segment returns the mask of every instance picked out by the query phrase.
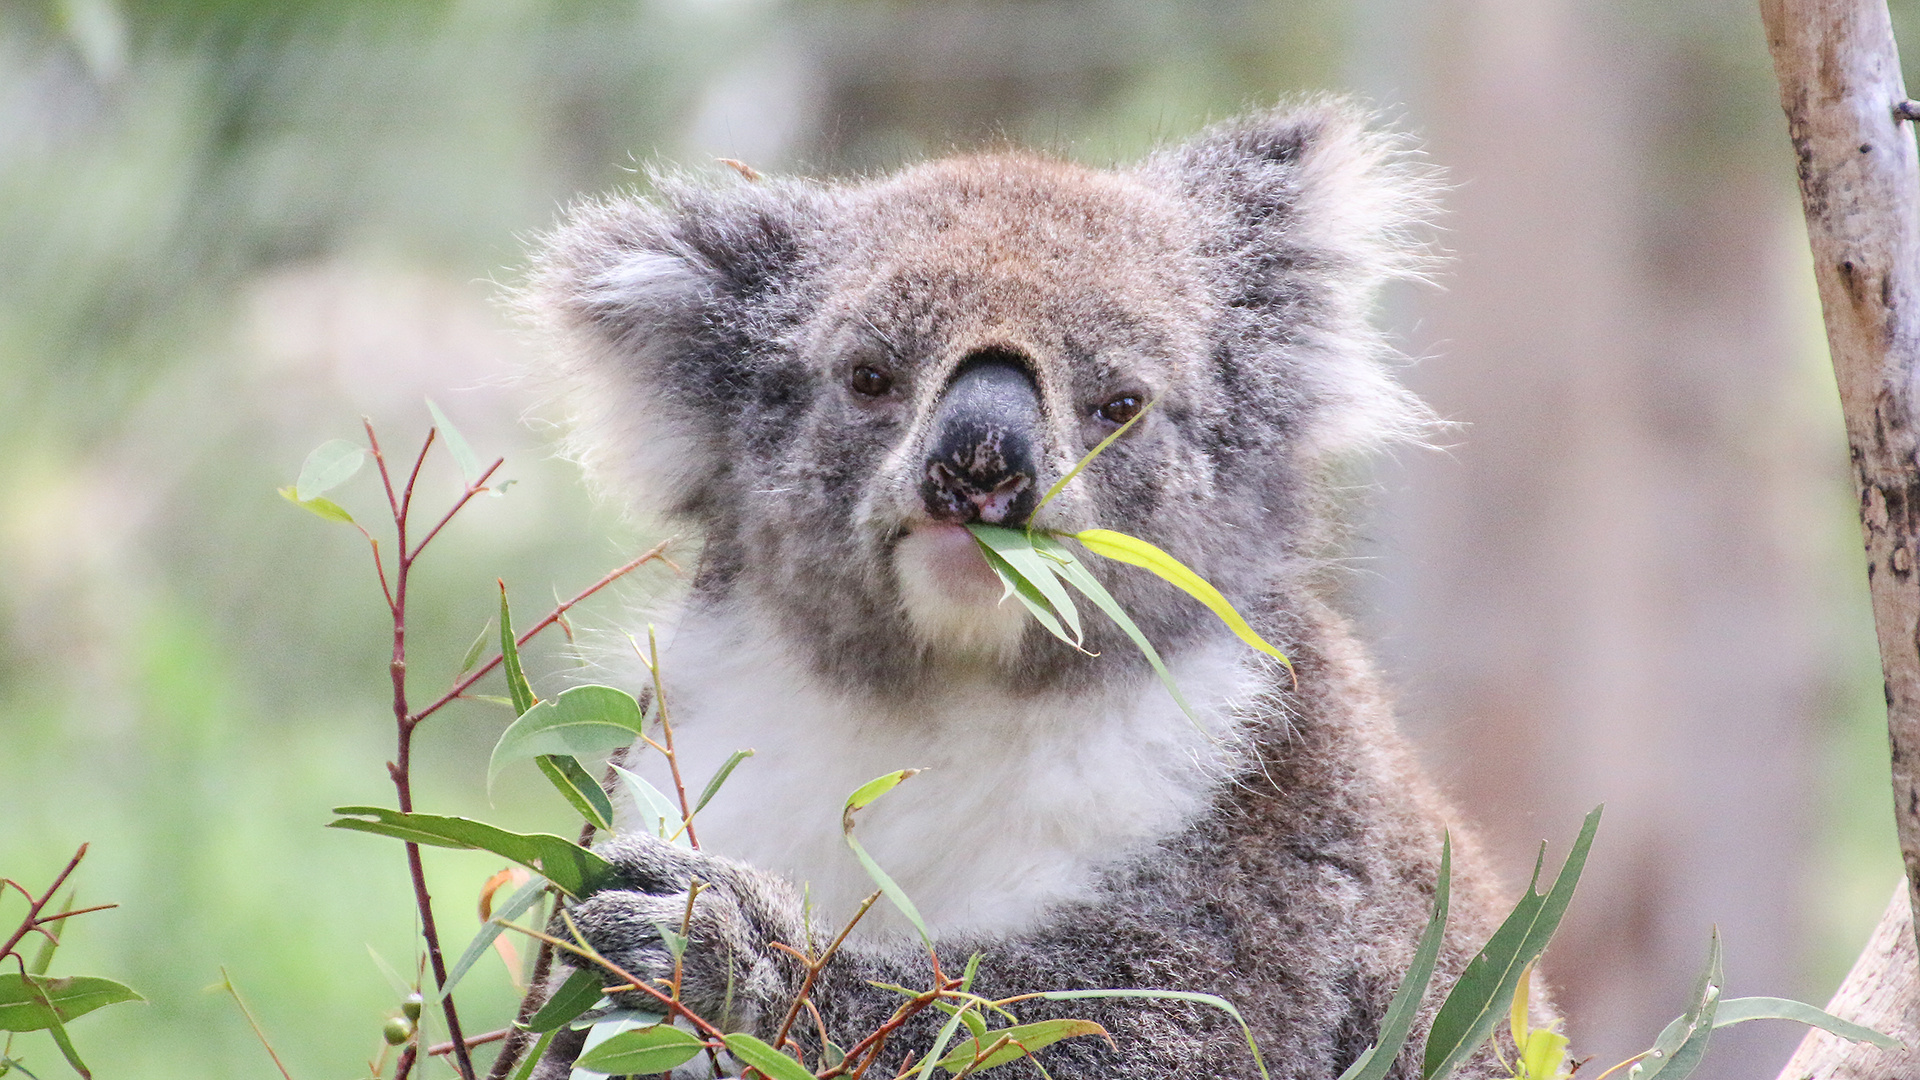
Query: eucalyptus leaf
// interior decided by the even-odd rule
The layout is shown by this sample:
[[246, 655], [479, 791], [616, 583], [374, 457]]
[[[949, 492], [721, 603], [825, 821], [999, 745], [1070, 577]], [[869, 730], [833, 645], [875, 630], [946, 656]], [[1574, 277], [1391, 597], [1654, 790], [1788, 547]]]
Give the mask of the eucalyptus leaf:
[[[968, 1068], [983, 1071], [1026, 1057], [1029, 1053], [1064, 1039], [1090, 1035], [1107, 1036], [1107, 1030], [1093, 1021], [1073, 1019], [1054, 1019], [1025, 1024], [978, 1034], [938, 1061], [938, 1066], [956, 1074]], [[991, 1050], [1001, 1039], [1007, 1040], [1007, 1044]]]
[[1444, 838], [1431, 915], [1414, 953], [1414, 958], [1389, 1004], [1374, 1043], [1340, 1075], [1339, 1080], [1383, 1080], [1399, 1055], [1428, 988], [1443, 940], [1450, 899], [1450, 839]]
[[1019, 581], [1025, 581], [1044, 598], [1046, 605], [1057, 614], [1071, 633], [1071, 643], [1077, 646], [1084, 642], [1083, 632], [1075, 604], [1058, 578], [1059, 570], [1057, 562], [1041, 556], [1032, 535], [1026, 531], [979, 523], [966, 526], [974, 537], [1016, 572]]
[[311, 451], [304, 461], [294, 487], [295, 501], [306, 503], [352, 478], [364, 464], [367, 454], [365, 448], [346, 440], [334, 439], [322, 444]]
[[564, 754], [549, 754], [536, 757], [535, 761], [542, 772], [569, 803], [596, 829], [612, 830], [613, 811], [609, 797], [573, 756]]
[[1745, 997], [1721, 1001], [1717, 1007], [1713, 1025], [1716, 1029], [1757, 1019], [1782, 1019], [1820, 1028], [1842, 1038], [1858, 1042], [1866, 1042], [1885, 1050], [1896, 1051], [1907, 1049], [1901, 1041], [1877, 1030], [1843, 1020], [1814, 1006], [1799, 1001], [1769, 997]]
[[1121, 628], [1148, 661], [1173, 699], [1190, 720], [1198, 725], [1198, 718], [1180, 691], [1170, 672], [1150, 641], [1098, 580], [1063, 547], [1050, 537], [1035, 535], [1035, 549], [1062, 561], [1061, 576], [1090, 600]]
[[1111, 530], [1089, 529], [1071, 535], [1094, 554], [1149, 570], [1202, 602], [1236, 635], [1251, 647], [1275, 658], [1291, 669], [1292, 663], [1286, 655], [1263, 639], [1214, 586], [1171, 555], [1144, 540]]
[[1100, 442], [1077, 462], [1070, 470], [1049, 487], [1030, 514], [1030, 518], [1037, 517], [1042, 509], [1070, 482], [1096, 458], [1145, 417], [1159, 403], [1159, 397], [1148, 401], [1138, 412]]
[[742, 749], [734, 752], [719, 768], [705, 786], [693, 809], [695, 813], [704, 808], [715, 796], [731, 775], [735, 768], [744, 760], [754, 755], [754, 749]]
[[813, 1073], [794, 1059], [750, 1034], [732, 1033], [724, 1037], [728, 1051], [742, 1062], [760, 1071], [772, 1080], [814, 1080]]
[[459, 849], [487, 850], [539, 872], [561, 890], [576, 898], [586, 896], [615, 881], [618, 874], [604, 858], [565, 838], [548, 834], [519, 834], [467, 818], [400, 812], [378, 806], [337, 806], [333, 812], [349, 816], [329, 823], [329, 827], [360, 831], [396, 838], [412, 843]]
[[524, 715], [537, 701], [523, 673], [513, 630], [506, 588], [503, 582], [500, 586], [501, 595], [500, 616], [500, 633], [504, 673], [516, 715]]
[[862, 785], [848, 796], [843, 808], [843, 837], [848, 846], [871, 878], [883, 893], [917, 930], [924, 941], [931, 945], [932, 936], [916, 907], [901, 888], [877, 863], [853, 835], [853, 815], [921, 770], [904, 769], [882, 775]]
[[66, 1022], [107, 1005], [127, 1001], [144, 1000], [139, 994], [123, 984], [103, 978], [82, 976], [53, 977], [0, 974], [0, 1031], [20, 1032], [46, 1029]]
[[518, 917], [536, 904], [548, 886], [544, 879], [534, 879], [519, 888], [482, 925], [461, 955], [449, 970], [444, 987], [432, 995], [432, 1003], [436, 1003], [454, 988], [505, 929], [505, 924]]
[[664, 1023], [655, 1026], [616, 1034], [576, 1059], [579, 1066], [611, 1074], [650, 1074], [666, 1072], [692, 1059], [705, 1046], [702, 1039], [686, 1031]]
[[1033, 995], [1040, 1000], [1061, 1001], [1128, 998], [1181, 1001], [1207, 1005], [1225, 1012], [1239, 1024], [1261, 1080], [1271, 1080], [1250, 1027], [1235, 1006], [1222, 997], [1205, 993], [1151, 989], [1090, 989], [1086, 990], [1044, 992]]
[[458, 465], [468, 485], [472, 485], [478, 481], [481, 475], [480, 463], [467, 441], [436, 404], [430, 399], [426, 399], [426, 404], [442, 440]]
[[1721, 946], [1716, 927], [1711, 935], [1708, 962], [1697, 980], [1687, 1011], [1664, 1029], [1651, 1050], [1627, 1072], [1627, 1076], [1636, 1080], [1685, 1080], [1697, 1067], [1704, 1055], [1711, 1037], [1723, 978], [1721, 968]]
[[472, 669], [478, 661], [488, 640], [490, 628], [490, 622], [483, 626], [465, 654], [457, 674], [464, 674]]
[[1043, 594], [1016, 569], [991, 548], [981, 544], [981, 551], [989, 566], [1001, 580], [1005, 589], [1001, 601], [1010, 596], [1018, 600], [1034, 619], [1051, 634], [1062, 641], [1079, 648], [1080, 644], [1063, 625], [1047, 602]]
[[645, 826], [656, 835], [683, 847], [691, 847], [679, 810], [674, 802], [643, 778], [616, 764], [613, 769], [631, 796]]
[[324, 519], [341, 523], [353, 524], [354, 520], [349, 512], [330, 500], [318, 496], [308, 499], [299, 499], [293, 487], [283, 487], [278, 490], [282, 497]]
[[577, 969], [553, 992], [542, 1006], [527, 1022], [528, 1030], [541, 1033], [557, 1030], [594, 1006], [602, 997], [606, 975], [594, 969]]
[[1536, 891], [1544, 859], [1544, 844], [1526, 894], [1469, 964], [1436, 1015], [1429, 1030], [1422, 1076], [1426, 1080], [1444, 1077], [1464, 1063], [1491, 1034], [1498, 1020], [1508, 1009], [1522, 972], [1541, 954], [1559, 924], [1578, 881], [1602, 813], [1598, 807], [1589, 814], [1551, 889], [1544, 896]]
[[531, 704], [501, 735], [491, 755], [488, 770], [489, 785], [507, 765], [521, 759], [550, 755], [596, 757], [633, 743], [644, 731], [643, 715], [635, 699], [625, 692], [608, 686], [590, 684], [572, 687], [549, 699]]

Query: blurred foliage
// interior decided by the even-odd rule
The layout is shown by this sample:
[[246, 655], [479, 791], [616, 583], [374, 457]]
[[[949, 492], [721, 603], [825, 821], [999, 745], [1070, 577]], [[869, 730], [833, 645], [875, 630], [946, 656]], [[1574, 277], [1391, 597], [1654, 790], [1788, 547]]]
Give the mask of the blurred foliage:
[[[584, 496], [576, 476], [518, 418], [534, 391], [510, 385], [522, 350], [495, 302], [524, 245], [574, 195], [629, 184], [654, 155], [697, 164], [742, 145], [763, 149], [753, 164], [859, 171], [945, 148], [927, 129], [966, 144], [1012, 137], [1107, 160], [1279, 93], [1351, 83], [1352, 48], [1381, 4], [1101, 1], [946, 6], [949, 75], [908, 79], [894, 44], [925, 29], [902, 2], [423, 0], [0, 0], [0, 494], [0, 869], [20, 880], [48, 879], [82, 840], [94, 842], [78, 903], [121, 902], [76, 926], [61, 954], [70, 967], [126, 981], [149, 999], [80, 1019], [74, 1032], [100, 1076], [263, 1076], [270, 1063], [220, 985], [225, 964], [298, 1079], [358, 1074], [401, 995], [367, 950], [410, 975], [412, 920], [403, 864], [385, 845], [322, 827], [329, 806], [389, 801], [384, 616], [362, 545], [278, 499], [309, 448], [371, 417], [395, 456], [409, 454], [429, 422], [421, 398], [432, 393], [484, 454], [506, 454], [512, 490], [474, 506], [421, 566], [412, 636], [419, 692], [438, 692], [490, 616], [500, 575], [528, 612], [549, 589], [570, 595], [656, 538]], [[460, 704], [422, 729], [416, 787], [422, 808], [547, 830], [566, 820], [566, 806], [533, 775], [503, 777], [489, 809], [481, 777], [506, 711]], [[499, 861], [476, 852], [426, 851], [449, 941], [463, 942], [477, 925], [472, 899]], [[739, 102], [774, 110], [807, 94], [826, 124], [769, 139], [726, 121]], [[1834, 752], [1846, 776], [1885, 769], [1868, 701]], [[1856, 830], [1879, 828], [1885, 796], [1868, 777], [1850, 785], [1832, 818]], [[496, 968], [462, 986], [469, 1016], [505, 1016], [514, 995]], [[669, 581], [651, 568], [625, 594], [582, 610], [587, 626]], [[379, 496], [366, 474], [332, 496], [367, 519]], [[428, 468], [422, 499], [451, 498], [459, 482], [444, 460]], [[805, 48], [836, 78], [823, 88], [785, 61]], [[940, 124], [943, 112], [1009, 117], [995, 129]], [[19, 1046], [29, 1065], [59, 1075], [52, 1047]], [[567, 663], [551, 645], [528, 659], [535, 674]], [[1920, 0], [1902, 0], [1901, 26], [1920, 20]]]

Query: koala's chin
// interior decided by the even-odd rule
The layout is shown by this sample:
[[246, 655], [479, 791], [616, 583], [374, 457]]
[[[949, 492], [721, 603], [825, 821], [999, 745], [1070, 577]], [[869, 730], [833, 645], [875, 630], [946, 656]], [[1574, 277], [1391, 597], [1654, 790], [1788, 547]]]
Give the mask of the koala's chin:
[[920, 644], [934, 655], [961, 660], [1004, 661], [1014, 658], [1026, 628], [1027, 616], [1018, 603], [1002, 602], [1005, 590], [980, 551], [972, 535], [963, 526], [922, 519], [912, 523], [894, 548], [894, 569], [905, 612]]

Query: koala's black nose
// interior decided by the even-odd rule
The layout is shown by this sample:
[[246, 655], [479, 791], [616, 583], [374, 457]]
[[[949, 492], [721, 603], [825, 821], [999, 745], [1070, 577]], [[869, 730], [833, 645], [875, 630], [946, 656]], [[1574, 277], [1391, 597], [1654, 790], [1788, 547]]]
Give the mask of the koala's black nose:
[[1025, 364], [1013, 353], [989, 349], [969, 357], [949, 384], [933, 419], [921, 488], [924, 506], [935, 520], [957, 524], [975, 521], [1011, 525], [1023, 524], [1037, 502], [1035, 487], [1037, 450], [1043, 429], [1039, 394]]

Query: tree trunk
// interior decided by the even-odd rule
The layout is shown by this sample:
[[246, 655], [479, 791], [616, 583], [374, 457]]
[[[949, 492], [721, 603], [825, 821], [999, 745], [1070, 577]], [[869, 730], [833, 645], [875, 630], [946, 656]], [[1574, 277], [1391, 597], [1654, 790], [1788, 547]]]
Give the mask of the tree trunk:
[[1905, 882], [1896, 888], [1880, 924], [1826, 1011], [1901, 1039], [1909, 1049], [1889, 1052], [1865, 1043], [1856, 1043], [1812, 1028], [1777, 1080], [1882, 1080], [1920, 1077], [1920, 991], [1913, 915]]
[[1920, 905], [1920, 671], [1920, 580], [1915, 577], [1916, 536], [1920, 534], [1920, 444], [1913, 385], [1920, 353], [1920, 295], [1916, 295], [1916, 272], [1920, 270], [1920, 172], [1912, 133], [1895, 111], [1907, 101], [1885, 0], [1762, 0], [1761, 9], [1794, 148], [1818, 287], [1845, 417], [1863, 524], [1870, 590], [1885, 680], [1896, 822], [1907, 874], [1910, 905]]

